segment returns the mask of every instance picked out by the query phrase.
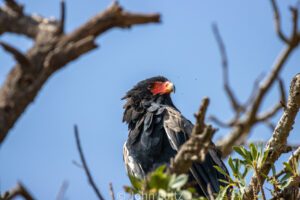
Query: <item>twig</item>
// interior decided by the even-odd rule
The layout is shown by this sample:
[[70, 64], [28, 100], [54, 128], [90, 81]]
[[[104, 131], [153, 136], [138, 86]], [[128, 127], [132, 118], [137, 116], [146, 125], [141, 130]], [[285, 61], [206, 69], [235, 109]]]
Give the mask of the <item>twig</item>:
[[80, 141], [79, 134], [78, 130], [77, 125], [74, 125], [74, 133], [76, 141], [77, 148], [80, 156], [81, 161], [89, 183], [93, 189], [99, 200], [104, 200], [104, 198], [100, 192], [100, 191], [96, 185], [96, 183], [94, 181], [87, 164], [83, 153]]
[[[288, 101], [287, 106], [284, 112], [273, 133], [273, 135], [266, 146], [264, 151], [269, 151], [268, 158], [266, 162], [261, 164], [261, 166], [258, 166], [258, 171], [262, 174], [268, 174], [273, 164], [280, 156], [286, 149], [287, 138], [289, 134], [293, 127], [294, 121], [298, 112], [300, 108], [300, 74], [297, 74], [293, 79], [291, 83]], [[258, 177], [255, 175], [253, 175], [250, 182], [249, 187], [244, 191], [246, 191], [243, 197], [244, 200], [249, 200], [253, 198], [253, 186], [257, 189]], [[263, 184], [265, 180], [265, 177], [261, 176], [261, 184]], [[260, 191], [257, 190], [256, 194]]]
[[224, 43], [220, 34], [218, 28], [217, 24], [213, 24], [212, 27], [213, 33], [217, 42], [220, 52], [221, 56], [223, 73], [224, 88], [229, 99], [232, 107], [234, 111], [239, 112], [240, 112], [242, 108], [240, 104], [238, 102], [229, 84], [228, 66], [228, 62], [227, 55]]
[[271, 0], [271, 3], [274, 15], [275, 27], [275, 29], [280, 39], [286, 43], [289, 43], [288, 39], [284, 35], [281, 28], [281, 20], [277, 5], [276, 0]]
[[65, 194], [69, 186], [69, 183], [67, 181], [63, 181], [62, 185], [61, 186], [57, 195], [56, 200], [63, 200], [65, 196]]
[[[257, 167], [257, 166], [254, 167], [255, 175], [257, 176], [257, 180], [258, 186], [262, 194], [262, 196], [263, 200], [266, 200], [266, 197], [263, 186], [261, 179], [261, 175], [260, 175], [258, 170]], [[255, 191], [254, 193], [253, 193], [255, 197], [256, 195]]]
[[26, 188], [21, 182], [18, 182], [16, 187], [12, 189], [5, 194], [4, 195], [4, 196], [0, 198], [3, 198], [5, 200], [11, 200], [19, 196], [23, 197], [26, 200], [33, 200], [35, 199]]
[[27, 69], [30, 67], [30, 62], [26, 56], [14, 47], [4, 42], [1, 42], [0, 40], [0, 44], [3, 48], [3, 49], [11, 54], [12, 54], [15, 59], [20, 65], [22, 68], [26, 70]]
[[65, 0], [61, 0], [60, 5], [60, 16], [59, 27], [58, 34], [60, 34], [64, 33], [65, 21], [66, 5]]
[[202, 100], [198, 113], [195, 114], [196, 122], [196, 123], [192, 131], [191, 135], [200, 135], [202, 132], [205, 126], [205, 119], [206, 113], [209, 103], [209, 99], [210, 98], [206, 97]]
[[115, 196], [113, 187], [112, 183], [109, 183], [109, 190], [110, 192], [111, 200], [115, 200]]
[[174, 159], [171, 160], [170, 169], [171, 172], [179, 174], [188, 172], [193, 162], [198, 161], [202, 162], [204, 160], [207, 153], [211, 145], [211, 139], [216, 130], [209, 125], [205, 125], [204, 122], [205, 115], [209, 102], [209, 98], [204, 98], [200, 107], [199, 112], [195, 115], [196, 119], [196, 122], [192, 131], [191, 137], [181, 146]]
[[16, 13], [18, 14], [18, 16], [24, 15], [23, 14], [23, 7], [20, 3], [19, 5], [15, 0], [5, 0], [6, 5], [12, 10]]

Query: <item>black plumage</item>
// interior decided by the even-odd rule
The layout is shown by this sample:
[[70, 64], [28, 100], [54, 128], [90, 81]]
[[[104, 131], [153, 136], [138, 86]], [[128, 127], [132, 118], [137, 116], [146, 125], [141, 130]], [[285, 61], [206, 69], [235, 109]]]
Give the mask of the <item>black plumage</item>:
[[[165, 77], [157, 76], [140, 82], [129, 91], [123, 97], [126, 101], [124, 108], [123, 122], [128, 124], [129, 131], [128, 138], [124, 145], [123, 153], [126, 169], [128, 174], [140, 178], [144, 178], [146, 174], [152, 171], [162, 164], [168, 165], [171, 158], [175, 156], [179, 148], [189, 137], [192, 131], [193, 125], [190, 121], [185, 118], [174, 105], [170, 96], [170, 90], [163, 90], [167, 87], [174, 87], [167, 84], [171, 83]], [[195, 182], [198, 193], [209, 198], [207, 189], [209, 184], [213, 193], [217, 193], [222, 183], [218, 180], [227, 179], [212, 166], [217, 165], [227, 172], [227, 169], [215, 149], [210, 149], [204, 162], [200, 163], [194, 163], [190, 170], [190, 183]]]

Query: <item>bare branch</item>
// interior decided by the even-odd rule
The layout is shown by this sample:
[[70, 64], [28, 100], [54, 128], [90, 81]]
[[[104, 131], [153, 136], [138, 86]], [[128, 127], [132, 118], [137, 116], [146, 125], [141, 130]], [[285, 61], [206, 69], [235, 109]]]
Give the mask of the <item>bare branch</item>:
[[271, 132], [273, 132], [276, 126], [274, 123], [269, 120], [265, 120], [264, 122], [263, 120], [263, 123], [266, 127], [270, 129]]
[[99, 35], [108, 30], [114, 27], [126, 28], [130, 28], [133, 24], [140, 24], [151, 23], [160, 21], [160, 16], [157, 14], [147, 14], [149, 15], [143, 14], [131, 13], [124, 11], [122, 7], [115, 1], [111, 6], [107, 8], [104, 12], [100, 13], [87, 22], [72, 33], [67, 36], [64, 40], [65, 42], [72, 41], [77, 41], [89, 36], [95, 36]]
[[206, 113], [209, 103], [209, 99], [210, 98], [206, 97], [202, 100], [199, 111], [194, 115], [196, 119], [196, 124], [195, 124], [191, 134], [194, 135], [200, 135], [202, 132], [205, 126], [205, 119]]
[[[274, 106], [273, 108], [268, 111], [266, 111], [263, 113], [258, 115], [257, 118], [257, 122], [266, 121], [267, 121], [279, 112], [284, 105], [285, 107], [286, 101], [286, 92], [284, 86], [283, 80], [279, 78], [278, 77], [278, 82], [280, 95], [281, 99], [279, 103]], [[274, 130], [273, 128], [272, 132]]]
[[222, 152], [223, 157], [227, 157], [232, 151], [232, 145], [240, 145], [244, 143], [253, 126], [257, 121], [257, 114], [261, 105], [261, 104], [267, 93], [277, 78], [281, 70], [296, 46], [288, 45], [279, 56], [276, 61], [269, 74], [265, 80], [260, 86], [258, 91], [252, 103], [245, 114], [245, 118], [239, 121], [238, 125], [234, 127], [230, 134], [220, 140], [216, 144], [217, 146]]
[[[227, 157], [232, 151], [232, 145], [240, 145], [245, 143], [247, 138], [253, 127], [257, 123], [261, 122], [270, 125], [268, 119], [273, 116], [278, 112], [285, 101], [285, 95], [284, 88], [282, 84], [282, 81], [278, 78], [280, 73], [288, 59], [299, 44], [300, 40], [300, 33], [296, 30], [297, 34], [293, 33], [291, 38], [287, 39], [283, 34], [281, 30], [280, 23], [280, 18], [277, 6], [275, 0], [271, 0], [272, 7], [274, 12], [275, 20], [275, 24], [276, 30], [280, 38], [285, 41], [286, 45], [283, 50], [279, 55], [269, 73], [265, 79], [260, 85], [257, 90], [258, 91], [251, 94], [249, 99], [251, 99], [241, 106], [242, 111], [236, 111], [234, 120], [235, 122], [229, 134], [218, 141], [216, 143], [217, 146], [222, 152], [223, 157]], [[265, 112], [262, 114], [258, 115], [258, 112], [265, 97], [268, 92], [277, 79], [279, 79], [279, 85], [281, 96], [281, 100], [280, 104], [275, 105], [275, 107], [269, 111]], [[295, 32], [296, 24], [294, 23], [298, 21], [298, 11], [295, 6], [292, 10], [293, 20], [293, 32]], [[220, 55], [223, 55], [222, 51]]]
[[60, 5], [60, 14], [59, 29], [58, 34], [60, 34], [64, 33], [65, 21], [66, 5], [65, 0], [61, 0]]
[[57, 195], [56, 200], [63, 200], [65, 196], [65, 194], [69, 186], [69, 183], [67, 181], [63, 181], [62, 185], [61, 186]]
[[[284, 112], [273, 133], [272, 137], [269, 141], [264, 150], [269, 152], [268, 158], [266, 162], [261, 164], [261, 166], [258, 166], [258, 171], [262, 174], [268, 174], [273, 164], [280, 156], [286, 149], [287, 139], [288, 136], [293, 127], [294, 121], [298, 112], [300, 108], [300, 74], [297, 74], [294, 78], [291, 83], [289, 96], [288, 101], [286, 108]], [[244, 199], [248, 200], [253, 199], [253, 187], [255, 188], [256, 194], [259, 192], [259, 188], [257, 188], [258, 177], [255, 175], [253, 175], [249, 186], [246, 190], [243, 200]], [[262, 176], [260, 178], [263, 185], [266, 178]]]
[[260, 83], [263, 79], [265, 75], [265, 73], [261, 73], [255, 80], [253, 85], [252, 90], [248, 98], [244, 104], [244, 106], [245, 108], [249, 106], [254, 99], [257, 94], [257, 92], [259, 89], [259, 85]]
[[115, 196], [113, 186], [111, 182], [109, 185], [110, 197], [111, 195], [111, 200], [115, 200]]
[[18, 16], [24, 15], [23, 14], [23, 7], [20, 3], [19, 5], [15, 0], [5, 0], [6, 6], [8, 7], [13, 11], [18, 14]]
[[[13, 67], [0, 90], [0, 144], [4, 141], [10, 129], [27, 107], [34, 99], [44, 84], [52, 74], [74, 60], [96, 48], [95, 39], [104, 32], [109, 30], [115, 27], [126, 28], [136, 24], [155, 23], [159, 22], [160, 18], [159, 14], [147, 14], [131, 13], [124, 10], [119, 4], [115, 3], [102, 12], [98, 14], [74, 31], [67, 35], [63, 33], [64, 20], [65, 16], [65, 4], [63, 0], [61, 3], [61, 16], [60, 21], [47, 19], [42, 17], [35, 17], [24, 15], [18, 17], [5, 7], [0, 7], [0, 33], [9, 32], [22, 34], [32, 38], [36, 41], [33, 46], [25, 55], [30, 62], [31, 66], [31, 70], [25, 71], [20, 69], [19, 65]], [[14, 51], [20, 61], [22, 57]]]
[[259, 115], [256, 120], [258, 121], [256, 122], [265, 121], [269, 119], [275, 115], [282, 107], [282, 105], [283, 104], [279, 103], [277, 104], [273, 107], [273, 108], [268, 111], [266, 111], [266, 112]]
[[21, 182], [18, 182], [16, 187], [12, 189], [5, 194], [4, 195], [4, 196], [0, 198], [3, 198], [5, 200], [10, 200], [14, 199], [19, 196], [23, 197], [26, 200], [33, 200], [35, 199], [26, 188]]
[[[15, 14], [16, 12], [16, 7], [12, 8], [13, 7], [12, 2], [16, 2], [12, 0], [8, 0], [10, 1], [5, 1], [10, 3], [6, 5], [8, 6], [0, 7], [0, 35], [7, 32], [12, 33], [21, 34], [33, 39], [37, 38], [39, 34], [45, 31], [44, 29], [47, 28], [46, 31], [55, 30], [56, 26], [55, 27], [56, 21], [51, 20], [36, 16], [31, 16], [19, 13]], [[12, 13], [11, 10], [15, 10]]]
[[271, 0], [271, 3], [274, 15], [275, 27], [275, 29], [279, 37], [283, 42], [288, 43], [289, 43], [289, 41], [285, 35], [284, 37], [284, 35], [281, 28], [281, 20], [277, 5], [276, 0]]
[[9, 45], [10, 44], [5, 43], [0, 41], [0, 45], [4, 48], [3, 49], [11, 54], [12, 54], [15, 59], [23, 69], [27, 69], [31, 66], [30, 62], [26, 56], [14, 47]]
[[292, 14], [293, 23], [292, 36], [292, 40], [293, 38], [297, 38], [299, 37], [298, 32], [298, 8], [296, 7], [290, 7], [290, 10]]
[[212, 27], [213, 33], [217, 42], [220, 52], [221, 56], [223, 73], [223, 80], [224, 88], [229, 99], [232, 107], [234, 111], [239, 112], [242, 108], [240, 104], [238, 102], [229, 84], [228, 65], [228, 61], [227, 56], [226, 49], [221, 36], [219, 32], [218, 27], [216, 24], [213, 24]]
[[100, 191], [96, 185], [96, 183], [94, 181], [87, 164], [83, 152], [81, 145], [80, 138], [79, 139], [79, 134], [78, 130], [77, 125], [74, 125], [74, 133], [76, 141], [77, 148], [80, 156], [81, 161], [89, 183], [93, 189], [99, 200], [104, 200], [104, 198], [100, 192]]
[[190, 168], [191, 167], [193, 162], [198, 161], [202, 162], [205, 158], [205, 156], [211, 145], [211, 141], [212, 137], [215, 132], [215, 129], [211, 128], [213, 127], [209, 125], [204, 128], [204, 130], [199, 134], [201, 135], [192, 135], [181, 147], [177, 153], [174, 159], [171, 160], [170, 169], [171, 172], [178, 174], [187, 173]]
[[285, 89], [283, 80], [280, 78], [278, 78], [279, 84], [279, 88], [281, 99], [281, 104], [284, 105], [286, 104], [286, 90]]
[[205, 115], [209, 102], [209, 98], [204, 98], [200, 107], [199, 112], [195, 115], [196, 119], [195, 125], [192, 131], [191, 137], [181, 146], [174, 159], [171, 160], [170, 169], [171, 172], [179, 174], [188, 172], [193, 162], [197, 161], [202, 162], [205, 158], [207, 152], [211, 146], [211, 139], [216, 130], [209, 125], [205, 125], [204, 122]]
[[211, 115], [213, 116], [209, 116], [209, 120], [216, 124], [217, 125], [224, 128], [230, 128], [235, 125], [235, 124], [237, 120], [238, 119], [234, 119], [228, 122], [224, 122], [220, 120], [220, 119], [215, 116]]

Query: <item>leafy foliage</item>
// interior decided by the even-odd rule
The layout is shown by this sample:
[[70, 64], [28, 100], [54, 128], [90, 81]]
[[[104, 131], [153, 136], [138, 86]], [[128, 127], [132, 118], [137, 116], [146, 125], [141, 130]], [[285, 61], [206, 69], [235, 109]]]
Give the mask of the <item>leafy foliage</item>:
[[194, 189], [185, 187], [188, 180], [188, 176], [184, 174], [179, 175], [171, 174], [165, 170], [167, 166], [163, 165], [148, 175], [146, 179], [142, 180], [131, 176], [129, 177], [132, 184], [132, 186], [124, 186], [126, 192], [132, 195], [138, 195], [144, 199], [155, 200], [162, 200], [166, 199], [171, 200], [205, 200], [205, 198], [200, 197], [196, 197]]
[[[273, 196], [277, 195], [287, 187], [292, 184], [295, 179], [300, 176], [298, 159], [292, 159], [291, 162], [287, 162], [283, 163], [284, 169], [279, 172], [277, 172], [274, 165], [272, 167], [272, 171], [271, 175], [259, 174], [258, 169], [263, 163], [267, 161], [269, 153], [268, 151], [263, 151], [263, 148], [250, 144], [248, 149], [242, 146], [237, 146], [233, 147], [234, 151], [239, 155], [239, 158], [235, 158], [229, 157], [228, 164], [231, 172], [231, 176], [227, 175], [225, 171], [216, 165], [215, 167], [218, 171], [226, 176], [229, 180], [219, 180], [227, 184], [225, 187], [221, 187], [218, 194], [214, 194], [216, 200], [242, 200], [242, 197], [248, 185], [247, 181], [247, 176], [257, 172], [260, 177], [264, 177], [274, 188], [270, 192]], [[166, 170], [166, 166], [161, 166], [147, 176], [147, 178], [143, 180], [138, 179], [134, 177], [129, 177], [133, 186], [125, 186], [125, 191], [133, 195], [138, 195], [144, 199], [149, 200], [205, 200], [206, 198], [197, 196], [195, 190], [186, 186], [188, 180], [188, 176], [184, 174], [179, 175], [171, 174]], [[263, 196], [256, 196], [255, 199], [261, 199]], [[263, 190], [267, 187], [263, 184], [262, 188]]]

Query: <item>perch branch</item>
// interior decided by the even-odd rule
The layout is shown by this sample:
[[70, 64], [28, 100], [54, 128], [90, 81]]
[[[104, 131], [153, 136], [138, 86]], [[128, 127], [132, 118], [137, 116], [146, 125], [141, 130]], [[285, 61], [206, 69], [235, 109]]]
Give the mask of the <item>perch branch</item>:
[[[300, 74], [297, 74], [293, 79], [291, 83], [290, 89], [289, 96], [286, 108], [273, 133], [273, 135], [265, 147], [265, 151], [269, 151], [268, 159], [258, 167], [258, 171], [262, 174], [268, 174], [273, 164], [280, 156], [286, 150], [287, 138], [289, 134], [293, 127], [294, 121], [298, 112], [300, 108]], [[243, 199], [247, 200], [253, 199], [253, 192], [255, 187], [256, 195], [259, 191], [259, 188], [257, 188], [258, 178], [256, 175], [253, 175], [250, 184], [247, 188]], [[265, 180], [265, 177], [261, 175], [260, 180], [263, 184]]]
[[199, 112], [195, 115], [196, 119], [196, 123], [192, 131], [191, 138], [181, 146], [174, 159], [171, 160], [170, 170], [171, 172], [179, 174], [188, 172], [193, 162], [198, 161], [203, 161], [211, 145], [211, 139], [216, 130], [209, 125], [205, 125], [204, 121], [206, 112], [209, 102], [209, 98], [204, 98], [200, 107]]

